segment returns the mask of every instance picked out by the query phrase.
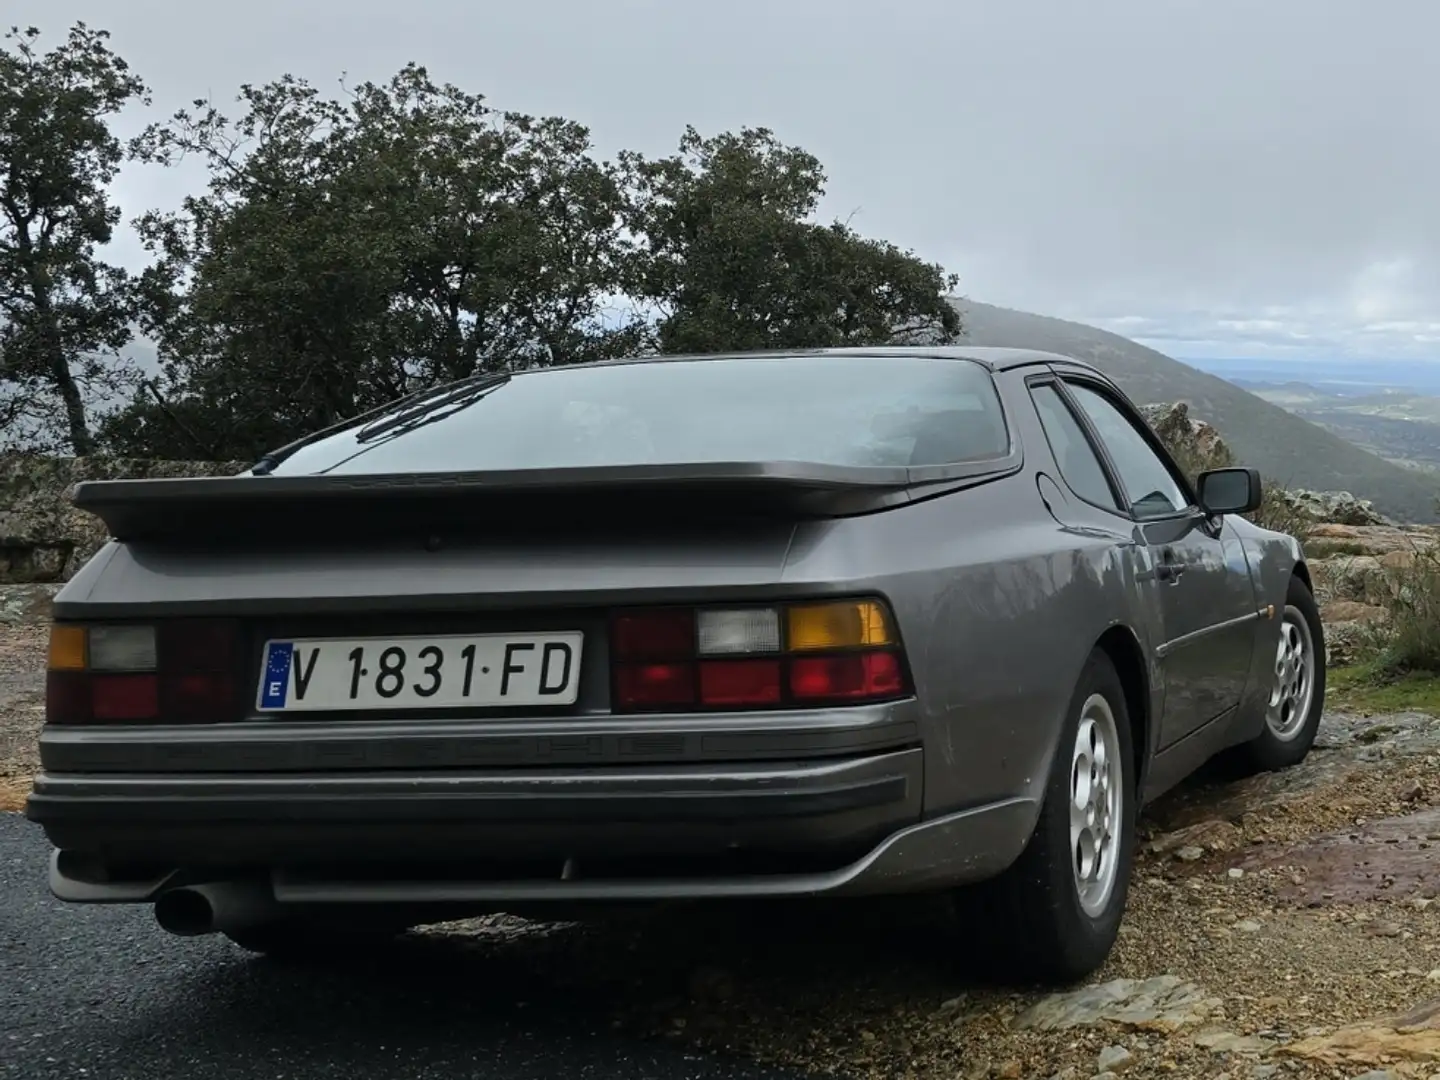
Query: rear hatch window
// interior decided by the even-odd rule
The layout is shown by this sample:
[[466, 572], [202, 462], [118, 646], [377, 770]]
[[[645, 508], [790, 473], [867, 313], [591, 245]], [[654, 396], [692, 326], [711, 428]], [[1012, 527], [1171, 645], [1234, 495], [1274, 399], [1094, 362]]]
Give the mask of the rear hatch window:
[[641, 362], [525, 372], [477, 392], [458, 406], [454, 398], [421, 421], [388, 426], [381, 417], [303, 447], [275, 469], [276, 474], [356, 474], [533, 469], [753, 461], [789, 461], [841, 466], [926, 466], [1003, 457], [1008, 451], [1008, 434], [990, 372], [974, 361], [918, 357], [780, 356]]

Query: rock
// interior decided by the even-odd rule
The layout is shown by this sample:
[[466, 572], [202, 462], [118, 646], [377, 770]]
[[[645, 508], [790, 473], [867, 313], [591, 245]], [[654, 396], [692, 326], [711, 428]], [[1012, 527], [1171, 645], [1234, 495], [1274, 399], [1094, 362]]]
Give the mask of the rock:
[[1230, 879], [1237, 880], [1243, 878], [1245, 871], [1239, 867], [1232, 867], [1227, 870], [1227, 875]]
[[1205, 853], [1204, 848], [1196, 845], [1188, 845], [1177, 850], [1175, 853], [1176, 858], [1182, 861], [1189, 862], [1196, 861], [1203, 857]]
[[1389, 613], [1385, 608], [1353, 600], [1336, 600], [1321, 606], [1321, 616], [1328, 629], [1335, 624], [1357, 622], [1363, 623], [1382, 622], [1389, 618]]
[[1126, 1047], [1118, 1045], [1111, 1045], [1103, 1049], [1097, 1058], [1097, 1067], [1100, 1073], [1118, 1074], [1133, 1066], [1136, 1061], [1135, 1055]]
[[1214, 851], [1232, 850], [1241, 846], [1241, 831], [1228, 821], [1212, 819], [1163, 834], [1149, 844], [1149, 849], [1152, 853], [1161, 855], [1190, 847], [1200, 848], [1202, 855], [1205, 850]]
[[53, 598], [62, 586], [58, 583], [38, 583], [21, 585], [0, 585], [0, 625], [24, 625], [48, 622], [51, 615]]
[[[1426, 837], [1440, 832], [1440, 809], [1430, 808], [1412, 814], [1381, 820], [1292, 843], [1267, 845], [1246, 855], [1243, 865], [1250, 871], [1283, 867], [1297, 876], [1277, 886], [1274, 898], [1304, 906], [1319, 901], [1347, 904], [1435, 891], [1434, 851]], [[1382, 936], [1398, 936], [1403, 930], [1394, 921], [1381, 919], [1370, 924], [1370, 933]]]
[[[1333, 1067], [1346, 1066], [1368, 1066], [1373, 1068], [1396, 1063], [1434, 1063], [1440, 1060], [1440, 999], [1435, 999], [1401, 1015], [1360, 1022], [1340, 1028], [1330, 1034], [1308, 1037], [1282, 1048], [1283, 1054]], [[1382, 1069], [1377, 1073], [1365, 1073], [1366, 1077], [1385, 1076], [1389, 1070]]]
[[1258, 933], [1262, 928], [1262, 924], [1255, 920], [1242, 920], [1236, 924], [1236, 929], [1245, 933]]
[[1377, 511], [1369, 500], [1361, 499], [1346, 491], [1319, 492], [1303, 489], [1292, 489], [1273, 493], [1274, 497], [1281, 499], [1294, 511], [1314, 521], [1347, 526], [1395, 526], [1396, 522]]
[[65, 581], [109, 539], [99, 519], [74, 507], [71, 501], [74, 485], [82, 480], [234, 475], [249, 469], [248, 463], [153, 461], [96, 457], [64, 458], [27, 454], [0, 454], [0, 584], [26, 584]]
[[1197, 985], [1173, 975], [1162, 975], [1142, 980], [1120, 979], [1045, 996], [1010, 1021], [1013, 1028], [1047, 1031], [1109, 1023], [1131, 1028], [1169, 1032], [1190, 1025], [1204, 1023], [1220, 1006], [1220, 1000], [1210, 996]]
[[1140, 410], [1149, 424], [1186, 473], [1193, 476], [1204, 470], [1232, 465], [1234, 461], [1233, 454], [1216, 429], [1209, 423], [1190, 416], [1188, 403], [1178, 402], [1171, 404], [1154, 404], [1142, 406]]
[[1201, 1033], [1194, 1038], [1195, 1045], [1218, 1054], [1237, 1054], [1258, 1055], [1267, 1052], [1273, 1048], [1272, 1043], [1260, 1037], [1241, 1035], [1229, 1031], [1218, 1030]]

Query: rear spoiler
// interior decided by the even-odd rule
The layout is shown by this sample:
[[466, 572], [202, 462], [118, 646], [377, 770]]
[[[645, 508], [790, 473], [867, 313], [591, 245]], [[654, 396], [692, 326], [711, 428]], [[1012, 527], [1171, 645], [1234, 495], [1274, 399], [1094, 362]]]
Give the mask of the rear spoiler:
[[277, 540], [343, 536], [358, 538], [461, 528], [468, 532], [504, 532], [562, 525], [600, 528], [641, 518], [657, 522], [752, 517], [835, 517], [874, 512], [1013, 473], [1020, 466], [1016, 457], [935, 467], [847, 467], [800, 463], [718, 463], [617, 466], [451, 473], [215, 477], [85, 481], [75, 487], [73, 505], [99, 516], [114, 538], [125, 541], [243, 540], [249, 538]]

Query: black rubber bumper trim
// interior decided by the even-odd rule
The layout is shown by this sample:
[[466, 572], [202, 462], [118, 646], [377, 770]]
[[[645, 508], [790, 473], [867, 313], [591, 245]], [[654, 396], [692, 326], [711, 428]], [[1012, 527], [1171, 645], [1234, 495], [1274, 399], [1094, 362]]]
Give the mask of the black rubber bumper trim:
[[709, 821], [815, 817], [873, 808], [905, 800], [908, 780], [903, 776], [890, 776], [798, 790], [786, 789], [717, 792], [665, 791], [643, 794], [588, 792], [557, 794], [519, 792], [440, 795], [386, 794], [310, 795], [266, 792], [252, 796], [79, 796], [33, 793], [27, 803], [26, 816], [37, 824], [120, 822], [170, 823], [363, 822], [453, 821], [624, 820]]

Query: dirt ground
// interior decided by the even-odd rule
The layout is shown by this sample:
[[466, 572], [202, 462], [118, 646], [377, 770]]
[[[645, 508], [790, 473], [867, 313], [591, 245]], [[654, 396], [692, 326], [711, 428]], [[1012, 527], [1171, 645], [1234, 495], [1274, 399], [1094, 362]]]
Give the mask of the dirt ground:
[[[965, 938], [985, 928], [957, 925], [938, 904], [801, 905], [662, 914], [636, 923], [589, 928], [496, 918], [425, 928], [397, 945], [397, 956], [435, 965], [479, 949], [500, 969], [519, 966], [561, 995], [602, 1003], [613, 1026], [844, 1076], [957, 1080], [1102, 1076], [1207, 1078], [1440, 1076], [1440, 899], [1440, 754], [1440, 719], [1418, 713], [1363, 717], [1338, 712], [1327, 716], [1316, 750], [1300, 769], [1244, 781], [1199, 777], [1148, 810], [1121, 940], [1105, 970], [1068, 995], [984, 987], [967, 971]], [[42, 703], [44, 628], [0, 626], [0, 807], [18, 809], [35, 764], [33, 745]]]
[[48, 627], [36, 625], [15, 626], [0, 624], [0, 811], [20, 809], [32, 775], [37, 768], [36, 739], [43, 717], [45, 649]]

